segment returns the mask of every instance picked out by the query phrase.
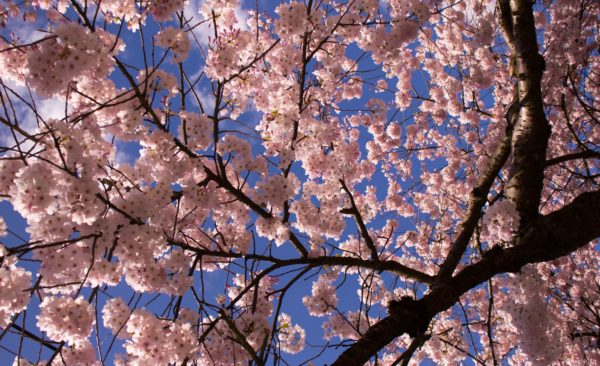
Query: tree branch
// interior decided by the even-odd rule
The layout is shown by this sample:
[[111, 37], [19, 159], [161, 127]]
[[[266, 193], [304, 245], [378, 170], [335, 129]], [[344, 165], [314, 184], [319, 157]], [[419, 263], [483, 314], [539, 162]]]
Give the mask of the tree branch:
[[377, 250], [359, 211], [357, 207], [352, 194], [346, 185], [343, 179], [339, 179], [343, 189], [348, 196], [350, 201], [351, 207], [346, 211], [353, 215], [357, 224], [359, 227], [361, 235], [370, 251], [371, 251], [371, 257], [373, 261], [379, 261], [379, 258]]
[[516, 239], [516, 246], [506, 249], [498, 246], [487, 252], [479, 262], [466, 267], [444, 285], [433, 288], [431, 292], [419, 300], [403, 300], [393, 303], [389, 308], [390, 315], [375, 324], [355, 343], [346, 350], [332, 365], [336, 366], [347, 365], [362, 365], [389, 343], [402, 334], [407, 333], [412, 336], [418, 336], [418, 331], [426, 327], [434, 316], [452, 306], [465, 293], [479, 284], [488, 280], [499, 273], [516, 272], [526, 264], [553, 260], [573, 252], [600, 236], [600, 191], [582, 193], [572, 202], [556, 212], [540, 217], [523, 229]]
[[355, 257], [328, 256], [306, 257], [287, 259], [283, 259], [275, 257], [256, 254], [247, 254], [218, 251], [213, 251], [196, 247], [177, 241], [167, 238], [168, 243], [199, 255], [226, 258], [242, 258], [245, 260], [256, 260], [270, 262], [281, 266], [304, 265], [308, 265], [312, 267], [331, 266], [356, 267], [366, 268], [381, 271], [387, 271], [395, 273], [400, 276], [410, 278], [426, 284], [433, 284], [433, 276], [427, 274], [399, 263], [393, 260], [382, 260], [375, 262]]
[[600, 159], [600, 153], [592, 150], [586, 150], [584, 151], [568, 154], [550, 159], [545, 162], [546, 167], [554, 165], [573, 160], [593, 158]]

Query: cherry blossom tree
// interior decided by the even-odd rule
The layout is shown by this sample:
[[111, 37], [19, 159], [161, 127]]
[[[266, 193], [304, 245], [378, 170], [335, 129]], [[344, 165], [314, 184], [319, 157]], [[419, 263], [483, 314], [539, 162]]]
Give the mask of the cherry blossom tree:
[[264, 365], [268, 364], [407, 365], [429, 360], [436, 364], [600, 365], [600, 294], [598, 242], [600, 235], [600, 2], [593, 0], [310, 0], [299, 1], [181, 0], [10, 0], [0, 3], [0, 196], [3, 201], [0, 222], [0, 340], [5, 358], [14, 357], [14, 365]]

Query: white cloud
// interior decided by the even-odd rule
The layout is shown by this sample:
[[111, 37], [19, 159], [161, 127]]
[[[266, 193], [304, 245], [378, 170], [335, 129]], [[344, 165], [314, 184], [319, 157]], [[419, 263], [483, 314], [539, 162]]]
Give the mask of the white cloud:
[[119, 165], [127, 164], [132, 166], [136, 164], [135, 163], [139, 155], [127, 150], [125, 147], [123, 147], [117, 146], [115, 154], [115, 163]]
[[214, 107], [215, 98], [211, 91], [207, 88], [203, 87], [199, 88], [197, 86], [196, 91], [196, 92], [204, 109], [206, 113], [211, 114]]
[[250, 29], [247, 23], [248, 13], [248, 11], [243, 9], [239, 6], [235, 9], [235, 14], [238, 24], [240, 28], [241, 29], [246, 31]]
[[128, 164], [133, 166], [139, 157], [139, 151], [141, 146], [138, 142], [130, 141], [126, 142], [115, 137], [113, 134], [103, 131], [102, 135], [101, 135], [104, 140], [112, 145], [114, 150], [114, 159], [111, 160], [118, 165]]
[[[190, 23], [190, 27], [195, 25], [203, 20], [199, 12], [205, 0], [191, 0], [186, 3], [184, 10], [184, 15], [186, 19], [194, 18]], [[205, 22], [195, 27], [192, 32], [202, 47], [208, 45], [208, 40], [211, 35], [213, 31], [210, 26], [210, 22]], [[196, 45], [193, 38], [191, 36], [192, 44]]]
[[[38, 114], [45, 122], [49, 119], [62, 119], [65, 115], [65, 107], [64, 100], [55, 97], [47, 99], [42, 98], [33, 93], [33, 101]], [[17, 121], [20, 129], [30, 134], [34, 134], [38, 126], [38, 119], [32, 109], [25, 103], [10, 93], [12, 105], [14, 107]], [[15, 139], [11, 132], [9, 127], [2, 125], [0, 129], [0, 146], [8, 147], [17, 145]], [[2, 80], [6, 86], [32, 104], [26, 86], [18, 84], [12, 80]], [[16, 132], [22, 150], [28, 150], [33, 146], [33, 142]]]
[[[11, 115], [2, 117], [9, 117], [11, 123], [15, 123], [14, 118], [16, 118], [19, 127], [28, 133], [34, 132], [37, 126], [36, 120], [28, 117], [28, 107], [22, 102], [11, 94], [9, 94], [16, 116]], [[2, 124], [0, 127], [0, 147], [9, 147], [16, 146], [16, 142], [10, 128]], [[25, 95], [26, 88], [22, 85], [16, 84], [12, 79], [3, 79], [2, 82], [9, 88], [19, 95]], [[24, 142], [24, 137], [17, 132], [14, 132], [19, 142]], [[32, 145], [28, 143], [26, 145], [21, 143], [21, 149], [26, 149]]]
[[[44, 99], [37, 102], [38, 113], [46, 120], [49, 119], [63, 119], [65, 116], [65, 101], [55, 97], [50, 99]], [[34, 117], [32, 111], [31, 113], [31, 117]]]
[[[187, 19], [194, 18], [189, 24], [193, 26], [204, 20], [199, 12], [206, 0], [191, 0], [185, 4], [184, 14]], [[207, 46], [210, 38], [214, 38], [214, 34], [213, 23], [209, 21], [205, 21], [193, 29], [193, 32], [201, 46]], [[248, 15], [248, 11], [243, 9], [239, 5], [235, 10], [235, 15], [238, 23], [238, 27], [243, 30], [248, 30], [249, 28], [246, 22]], [[192, 43], [196, 45], [192, 36]]]

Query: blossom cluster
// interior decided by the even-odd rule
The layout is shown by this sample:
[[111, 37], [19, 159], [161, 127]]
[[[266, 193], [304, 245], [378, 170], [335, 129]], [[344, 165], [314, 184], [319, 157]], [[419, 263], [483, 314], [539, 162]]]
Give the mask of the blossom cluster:
[[102, 317], [103, 325], [111, 331], [114, 336], [118, 334], [120, 338], [124, 338], [125, 326], [132, 312], [121, 298], [115, 298], [107, 301], [102, 310]]
[[171, 19], [176, 11], [183, 9], [184, 4], [184, 0], [151, 0], [153, 1], [148, 1], [149, 9], [155, 20], [163, 22]]
[[224, 31], [216, 38], [209, 51], [205, 70], [208, 76], [216, 80], [222, 80], [232, 76], [242, 67], [248, 63], [260, 50], [253, 48], [257, 46], [252, 40], [252, 34], [247, 31], [243, 31], [239, 29], [235, 29], [230, 31]]
[[318, 280], [313, 283], [311, 296], [306, 296], [301, 300], [307, 309], [309, 314], [315, 316], [323, 316], [334, 311], [334, 307], [338, 304], [338, 300], [336, 290], [333, 284], [334, 280], [338, 277], [336, 271], [331, 271], [319, 276]]
[[340, 314], [335, 314], [329, 317], [329, 319], [323, 323], [322, 327], [324, 332], [324, 338], [329, 341], [335, 337], [342, 339], [358, 339], [360, 335], [368, 330], [369, 319], [361, 312], [351, 311], [342, 315]]
[[0, 216], [0, 237], [8, 235], [7, 234], [7, 227], [4, 218]]
[[71, 365], [94, 366], [99, 366], [103, 364], [97, 360], [96, 350], [92, 344], [88, 341], [84, 342], [75, 344], [69, 347], [65, 347], [65, 350], [61, 354], [59, 361], [55, 359], [52, 363], [52, 366], [59, 366], [64, 364]]
[[207, 0], [203, 2], [199, 12], [203, 19], [215, 24], [220, 28], [229, 29], [236, 27], [243, 26], [243, 24], [238, 24], [238, 20], [236, 14], [236, 9], [239, 9], [240, 4], [240, 0]]
[[176, 63], [181, 63], [186, 59], [191, 48], [190, 42], [187, 33], [181, 29], [170, 26], [165, 28], [156, 35], [156, 45], [163, 48], [169, 48], [173, 53], [173, 61]]
[[288, 4], [283, 3], [277, 7], [276, 12], [279, 16], [279, 18], [276, 22], [276, 26], [279, 31], [279, 36], [288, 38], [295, 35], [300, 35], [305, 31], [306, 31], [309, 24], [309, 19], [307, 16], [307, 9], [305, 3], [298, 1], [294, 1]]
[[99, 5], [101, 10], [104, 12], [109, 19], [112, 18], [116, 21], [120, 21], [121, 19], [126, 22], [131, 29], [137, 29], [136, 21], [141, 18], [140, 14], [137, 10], [135, 0], [103, 0]]
[[[180, 125], [181, 131], [180, 135], [182, 140], [186, 138], [189, 146], [195, 150], [203, 150], [207, 148], [212, 141], [212, 137], [209, 126], [210, 126], [212, 122], [206, 115], [188, 112], [182, 112], [180, 115], [181, 120], [186, 122]], [[185, 133], [183, 130], [185, 125]]]
[[28, 70], [27, 65], [27, 53], [16, 49], [11, 49], [11, 44], [6, 42], [4, 39], [0, 39], [0, 49], [4, 50], [0, 56], [0, 67], [3, 71], [3, 76], [19, 85], [24, 84], [24, 78]]
[[560, 329], [557, 325], [558, 321], [548, 310], [548, 306], [545, 301], [544, 294], [540, 291], [542, 283], [536, 269], [532, 264], [521, 269], [521, 274], [512, 276], [509, 285], [511, 289], [511, 301], [505, 301], [503, 308], [509, 316], [508, 321], [514, 330], [519, 333], [519, 345], [530, 361], [535, 365], [548, 365], [558, 360], [561, 354], [563, 347], [560, 341]]
[[49, 296], [44, 298], [40, 306], [41, 311], [37, 318], [37, 323], [39, 328], [46, 333], [51, 340], [61, 342], [63, 341], [73, 345], [84, 343], [91, 333], [95, 322], [94, 310], [91, 304], [86, 301], [83, 297], [78, 297], [74, 299], [70, 297], [55, 297]]
[[148, 76], [145, 71], [141, 71], [138, 77], [138, 81], [148, 83], [149, 87], [154, 90], [158, 92], [162, 91], [166, 91], [169, 96], [175, 96], [178, 92], [178, 88], [177, 81], [176, 77], [172, 74], [161, 69], [155, 69], [151, 70]]
[[257, 219], [255, 223], [256, 227], [256, 231], [259, 236], [264, 237], [270, 240], [274, 240], [277, 245], [282, 245], [289, 237], [289, 227], [283, 224], [279, 220], [273, 219], [266, 219], [261, 217]]
[[65, 92], [68, 85], [73, 82], [79, 77], [84, 75], [88, 78], [102, 78], [109, 74], [113, 66], [111, 55], [115, 54], [121, 50], [121, 46], [114, 47], [116, 41], [113, 35], [100, 29], [93, 33], [90, 32], [80, 25], [73, 22], [59, 24], [54, 33], [55, 37], [41, 44], [37, 50], [29, 54], [27, 65], [27, 80], [41, 95], [50, 96]]
[[288, 353], [294, 354], [303, 350], [305, 343], [305, 330], [297, 324], [293, 324], [290, 314], [281, 313], [278, 320], [279, 326], [279, 333], [278, 333], [281, 349]]
[[519, 224], [519, 215], [514, 205], [508, 200], [502, 200], [495, 203], [488, 208], [484, 215], [483, 219], [484, 229], [481, 236], [492, 243], [497, 241], [506, 242], [510, 242], [515, 234]]
[[27, 290], [31, 287], [32, 273], [16, 265], [17, 259], [13, 256], [9, 256], [4, 246], [0, 243], [0, 327], [6, 327], [11, 321], [11, 317], [26, 308], [29, 302], [30, 294]]
[[258, 183], [256, 188], [260, 191], [256, 196], [257, 201], [262, 202], [269, 205], [278, 211], [282, 210], [282, 204], [299, 193], [300, 183], [299, 179], [291, 172], [287, 177], [280, 175], [273, 175], [266, 177], [264, 181]]
[[126, 324], [126, 330], [130, 338], [126, 341], [125, 348], [129, 363], [146, 364], [159, 364], [180, 363], [184, 360], [194, 355], [198, 348], [196, 336], [191, 324], [173, 323], [159, 319], [152, 314], [144, 310], [136, 310], [131, 315]]

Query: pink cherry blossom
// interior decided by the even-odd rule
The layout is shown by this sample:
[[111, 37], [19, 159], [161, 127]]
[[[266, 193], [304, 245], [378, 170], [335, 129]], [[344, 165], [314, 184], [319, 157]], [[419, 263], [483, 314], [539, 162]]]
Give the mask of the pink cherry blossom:
[[11, 0], [0, 3], [0, 312], [0, 358], [10, 364], [91, 365], [217, 365], [276, 364], [387, 365], [433, 363], [443, 365], [599, 365], [600, 297], [598, 282], [600, 223], [600, 151], [599, 2], [560, 0], [389, 0], [266, 1], [210, 0], [115, 1]]
[[173, 61], [177, 63], [183, 62], [187, 57], [190, 50], [190, 43], [189, 39], [187, 35], [183, 30], [168, 26], [156, 35], [156, 45], [157, 45], [163, 48], [168, 48], [172, 51], [174, 56]]
[[41, 311], [37, 318], [39, 328], [47, 334], [50, 339], [57, 341], [65, 341], [72, 345], [76, 345], [84, 343], [91, 333], [95, 322], [93, 308], [83, 297], [79, 297], [75, 300], [69, 297], [46, 297], [43, 301], [40, 306]]

